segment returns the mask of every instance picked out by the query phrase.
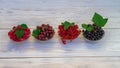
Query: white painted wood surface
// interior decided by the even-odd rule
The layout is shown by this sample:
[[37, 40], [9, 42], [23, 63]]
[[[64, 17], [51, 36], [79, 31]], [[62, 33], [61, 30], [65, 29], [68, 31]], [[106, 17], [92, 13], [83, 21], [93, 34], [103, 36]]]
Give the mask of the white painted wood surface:
[[[84, 1], [78, 0], [0, 0], [0, 68], [34, 68], [63, 68], [92, 68], [120, 68], [120, 22], [120, 1], [118, 0], [89, 0], [82, 0]], [[57, 32], [57, 26], [62, 22], [66, 20], [71, 21], [73, 21], [80, 25], [80, 29], [82, 23], [92, 23], [91, 18], [95, 11], [96, 12], [97, 12], [104, 16], [109, 18], [109, 20], [107, 24], [104, 28], [105, 32], [106, 32], [104, 37], [102, 40], [95, 42], [85, 41], [83, 37], [81, 36], [79, 37], [71, 43], [66, 43], [68, 44], [64, 46], [61, 42], [59, 37], [58, 37], [57, 33], [55, 34], [54, 38], [46, 42], [40, 42], [31, 37], [26, 41], [21, 43], [15, 43], [11, 41], [10, 40], [7, 35], [7, 33], [13, 25], [17, 25], [23, 23], [25, 23], [29, 25], [32, 30], [34, 29], [36, 25], [39, 25], [43, 23], [48, 23], [54, 27], [56, 31]]]

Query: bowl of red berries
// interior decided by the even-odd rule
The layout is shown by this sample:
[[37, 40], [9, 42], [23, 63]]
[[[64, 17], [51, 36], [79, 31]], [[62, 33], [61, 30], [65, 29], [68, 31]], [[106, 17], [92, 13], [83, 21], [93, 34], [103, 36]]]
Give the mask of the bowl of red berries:
[[13, 27], [8, 33], [9, 38], [14, 41], [16, 42], [20, 42], [26, 40], [30, 37], [30, 32], [31, 34], [30, 30], [26, 24], [20, 24], [22, 25], [14, 26]]
[[82, 27], [85, 29], [81, 32], [83, 32], [84, 39], [85, 38], [92, 41], [96, 41], [102, 39], [105, 33], [103, 29], [101, 28], [104, 27], [108, 20], [108, 18], [104, 18], [99, 14], [95, 12], [93, 17], [92, 20], [93, 24], [82, 24]]
[[53, 27], [48, 24], [43, 24], [39, 26], [38, 25], [34, 31], [33, 29], [32, 36], [34, 37], [38, 40], [42, 41], [46, 41], [50, 39], [54, 36], [55, 32], [53, 28]]
[[66, 41], [69, 40], [70, 42], [78, 37], [81, 32], [81, 31], [78, 27], [78, 25], [73, 22], [73, 23], [66, 21], [62, 23], [60, 23], [62, 24], [58, 26], [58, 35], [59, 35], [61, 39], [63, 44], [66, 44]]

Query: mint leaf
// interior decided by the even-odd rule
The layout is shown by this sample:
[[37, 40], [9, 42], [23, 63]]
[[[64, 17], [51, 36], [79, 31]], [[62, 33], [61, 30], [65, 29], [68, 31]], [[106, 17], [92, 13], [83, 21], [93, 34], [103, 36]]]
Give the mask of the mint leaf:
[[22, 30], [17, 30], [15, 34], [16, 34], [17, 38], [19, 39], [24, 35], [24, 31]]
[[68, 29], [70, 26], [74, 26], [74, 23], [71, 23], [67, 21], [66, 21], [61, 24], [64, 26], [64, 30]]
[[89, 26], [85, 24], [82, 24], [82, 27], [88, 31], [92, 31], [94, 29], [92, 25], [89, 25]]
[[26, 24], [21, 24], [21, 27], [24, 28], [28, 28]]
[[33, 31], [32, 36], [33, 36], [37, 37], [39, 34], [41, 30], [39, 29], [37, 29]]
[[104, 18], [99, 14], [95, 12], [94, 16], [93, 16], [92, 20], [94, 23], [95, 24], [100, 27], [104, 27], [104, 26], [107, 22], [108, 19], [106, 18]]

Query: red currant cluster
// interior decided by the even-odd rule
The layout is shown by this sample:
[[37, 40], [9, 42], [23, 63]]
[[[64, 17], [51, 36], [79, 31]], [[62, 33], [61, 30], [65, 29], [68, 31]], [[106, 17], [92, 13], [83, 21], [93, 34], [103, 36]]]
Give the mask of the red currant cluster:
[[[58, 33], [62, 40], [63, 44], [66, 44], [66, 40], [68, 40], [72, 41], [74, 39], [78, 37], [81, 31], [81, 30], [78, 29], [78, 25], [74, 25], [74, 23], [70, 23], [66, 21], [63, 23], [61, 24], [63, 25], [59, 25], [58, 29], [59, 27], [59, 29]], [[69, 25], [69, 26], [68, 27], [68, 25]]]
[[34, 29], [32, 35], [37, 39], [43, 41], [45, 41], [51, 39], [54, 35], [55, 33], [53, 28], [51, 28], [53, 27], [48, 24], [42, 24], [41, 26], [37, 26], [35, 30]]
[[18, 42], [23, 41], [29, 38], [30, 34], [31, 33], [29, 28], [28, 28], [26, 24], [20, 24], [22, 25], [15, 26], [12, 28], [13, 29], [8, 32], [8, 36], [9, 36], [11, 40]]

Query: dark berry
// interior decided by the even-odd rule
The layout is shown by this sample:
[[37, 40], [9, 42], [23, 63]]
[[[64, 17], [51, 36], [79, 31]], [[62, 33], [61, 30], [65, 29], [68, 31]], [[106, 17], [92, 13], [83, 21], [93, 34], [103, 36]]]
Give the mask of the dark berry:
[[[84, 30], [83, 32], [83, 36], [87, 39], [93, 41], [100, 40], [104, 35], [104, 30], [100, 27], [96, 26], [98, 25], [93, 24], [92, 26], [95, 28], [91, 31]], [[89, 23], [88, 27], [90, 25]]]
[[48, 24], [42, 24], [41, 26], [37, 26], [37, 29], [40, 29], [40, 31], [39, 35], [35, 37], [34, 35], [34, 37], [39, 40], [44, 41], [51, 39], [54, 35], [55, 33], [52, 27], [53, 26], [51, 26]]

